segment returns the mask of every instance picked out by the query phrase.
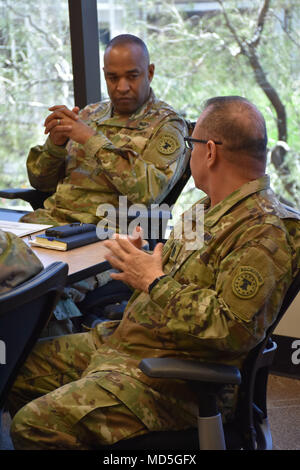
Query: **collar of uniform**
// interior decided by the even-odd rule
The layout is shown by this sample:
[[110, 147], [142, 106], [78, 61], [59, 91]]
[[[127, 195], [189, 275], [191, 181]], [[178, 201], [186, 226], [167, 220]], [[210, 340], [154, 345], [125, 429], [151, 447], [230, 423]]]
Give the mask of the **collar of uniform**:
[[[268, 175], [264, 175], [264, 176], [258, 179], [249, 182], [245, 184], [225, 198], [225, 199], [212, 208], [208, 208], [205, 214], [205, 225], [209, 227], [214, 226], [223, 215], [230, 210], [238, 203], [250, 195], [261, 191], [270, 188], [270, 179]], [[202, 202], [206, 208], [210, 198], [206, 198], [200, 202]]]
[[150, 92], [148, 100], [134, 113], [130, 116], [128, 120], [131, 121], [135, 121], [139, 119], [144, 116], [152, 109], [153, 105], [157, 100], [153, 91], [151, 87], [150, 88]]
[[[96, 119], [98, 124], [124, 128], [124, 127], [129, 128], [140, 129], [138, 128], [145, 127], [138, 121], [143, 117], [152, 109], [153, 105], [157, 100], [153, 91], [150, 87], [150, 94], [148, 100], [137, 110], [127, 118], [122, 118], [118, 115], [113, 116], [113, 107], [111, 102], [108, 103], [107, 109], [104, 115], [102, 115], [100, 119]], [[105, 121], [103, 123], [103, 117], [106, 117]]]

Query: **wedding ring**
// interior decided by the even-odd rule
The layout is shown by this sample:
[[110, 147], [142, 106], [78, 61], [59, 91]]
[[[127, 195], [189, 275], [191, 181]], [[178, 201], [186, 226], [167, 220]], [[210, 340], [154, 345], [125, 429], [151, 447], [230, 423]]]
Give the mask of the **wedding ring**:
[[57, 119], [57, 125], [60, 125], [61, 121], [61, 119]]

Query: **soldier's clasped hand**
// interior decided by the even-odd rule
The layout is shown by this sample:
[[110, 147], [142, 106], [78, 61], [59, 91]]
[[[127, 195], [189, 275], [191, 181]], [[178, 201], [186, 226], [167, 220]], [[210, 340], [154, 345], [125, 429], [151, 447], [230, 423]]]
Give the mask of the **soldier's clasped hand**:
[[80, 120], [78, 115], [79, 111], [79, 107], [75, 107], [71, 110], [62, 105], [57, 105], [49, 108], [52, 112], [46, 119], [44, 124], [45, 128], [45, 134], [50, 134], [52, 142], [56, 145], [65, 145], [68, 140], [71, 139], [83, 145], [95, 132], [88, 126]]

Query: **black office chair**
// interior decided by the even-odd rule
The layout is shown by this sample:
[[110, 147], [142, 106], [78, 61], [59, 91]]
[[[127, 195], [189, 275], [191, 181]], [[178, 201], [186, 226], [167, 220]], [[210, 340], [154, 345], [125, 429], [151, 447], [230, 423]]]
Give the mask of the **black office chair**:
[[[181, 379], [189, 382], [196, 391], [198, 395], [199, 414], [198, 419], [198, 429], [191, 429], [184, 431], [154, 432], [131, 439], [121, 441], [110, 447], [110, 449], [126, 450], [184, 450], [223, 450], [227, 449], [272, 450], [272, 438], [267, 413], [267, 385], [269, 370], [273, 360], [277, 347], [276, 343], [271, 338], [272, 333], [300, 290], [300, 270], [287, 292], [275, 321], [269, 328], [264, 339], [253, 349], [249, 353], [240, 372], [236, 367], [219, 364], [208, 364], [194, 361], [172, 358], [148, 358], [141, 361], [140, 368], [147, 376], [158, 378]], [[217, 405], [217, 394], [221, 387], [228, 384], [239, 385], [238, 398], [233, 420], [223, 425]]]
[[18, 286], [6, 293], [0, 295], [0, 338], [4, 347], [4, 356], [0, 362], [0, 411], [3, 409], [7, 396], [20, 368], [26, 359], [47, 323], [66, 282], [68, 267], [67, 263], [55, 262], [47, 267], [34, 277]]
[[43, 192], [39, 190], [32, 188], [9, 188], [0, 191], [0, 197], [7, 199], [15, 200], [16, 199], [20, 199], [25, 201], [29, 203], [34, 210], [43, 207], [43, 202], [53, 193], [49, 192]]

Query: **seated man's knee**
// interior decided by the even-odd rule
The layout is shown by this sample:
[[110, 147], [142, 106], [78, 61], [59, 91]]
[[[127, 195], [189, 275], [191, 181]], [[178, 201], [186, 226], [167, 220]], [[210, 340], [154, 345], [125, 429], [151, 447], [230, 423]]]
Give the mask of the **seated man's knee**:
[[73, 449], [86, 450], [89, 448], [84, 446], [77, 438], [76, 431], [76, 427], [72, 425], [70, 418], [66, 410], [60, 410], [50, 401], [49, 394], [32, 401], [17, 412], [12, 421], [11, 430], [11, 437], [16, 450], [68, 450]]
[[15, 449], [36, 449], [36, 442], [38, 439], [38, 422], [42, 423], [42, 418], [38, 413], [34, 412], [31, 406], [26, 405], [17, 412], [12, 421], [10, 433]]

